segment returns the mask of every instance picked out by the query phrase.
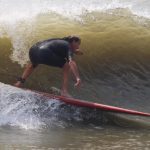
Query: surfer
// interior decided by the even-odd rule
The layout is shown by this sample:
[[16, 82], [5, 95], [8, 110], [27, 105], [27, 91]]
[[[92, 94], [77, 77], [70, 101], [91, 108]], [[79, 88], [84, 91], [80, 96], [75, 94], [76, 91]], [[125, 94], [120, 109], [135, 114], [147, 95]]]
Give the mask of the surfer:
[[30, 63], [28, 63], [25, 70], [24, 71], [22, 76], [18, 78], [16, 83], [15, 84], [16, 87], [21, 87], [23, 83], [24, 84], [26, 80], [31, 74], [36, 67], [40, 64], [44, 64], [50, 66], [63, 68], [63, 83], [61, 91], [61, 95], [66, 96], [68, 96], [68, 82], [69, 72], [71, 71], [75, 77], [76, 79], [75, 87], [79, 87], [81, 83], [81, 80], [79, 74], [77, 65], [73, 58], [74, 54], [81, 55], [83, 54], [80, 50], [79, 48], [81, 43], [81, 41], [80, 37], [76, 36], [67, 36], [69, 37], [60, 38], [50, 39], [43, 41], [39, 42], [35, 44], [30, 48], [29, 53]]

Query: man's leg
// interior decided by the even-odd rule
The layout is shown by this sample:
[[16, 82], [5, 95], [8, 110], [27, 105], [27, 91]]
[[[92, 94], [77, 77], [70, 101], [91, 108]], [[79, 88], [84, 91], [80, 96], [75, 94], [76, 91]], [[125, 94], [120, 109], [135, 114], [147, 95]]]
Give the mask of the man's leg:
[[61, 93], [61, 95], [66, 96], [70, 96], [68, 93], [68, 81], [69, 79], [70, 67], [68, 63], [66, 63], [63, 68], [63, 83]]
[[20, 87], [23, 83], [23, 81], [24, 81], [30, 76], [33, 71], [37, 66], [38, 65], [32, 65], [34, 64], [30, 63], [26, 65], [26, 69], [24, 71], [22, 77], [21, 75], [21, 79], [22, 81], [18, 80], [14, 85], [17, 87]]

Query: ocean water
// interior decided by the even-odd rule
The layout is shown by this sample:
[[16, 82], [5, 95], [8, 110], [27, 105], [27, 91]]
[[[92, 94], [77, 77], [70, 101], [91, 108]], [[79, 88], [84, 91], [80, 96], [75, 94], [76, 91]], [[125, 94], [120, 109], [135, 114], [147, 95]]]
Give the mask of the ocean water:
[[[14, 84], [16, 76], [20, 76], [25, 66], [29, 62], [28, 54], [29, 48], [36, 42], [46, 39], [65, 36], [74, 34], [80, 36], [82, 40], [81, 48], [84, 52], [84, 56], [75, 56], [78, 65], [83, 84], [79, 91], [72, 86], [74, 81], [71, 77], [69, 91], [74, 97], [87, 100], [146, 112], [150, 112], [150, 103], [149, 99], [150, 95], [150, 4], [149, 0], [107, 0], [71, 0], [67, 1], [63, 0], [25, 0], [0, 0], [0, 149], [88, 149], [127, 150], [131, 149], [140, 150], [150, 150], [150, 118], [118, 114], [85, 108], [81, 108], [70, 106], [53, 99], [48, 101], [43, 101], [45, 98], [37, 94], [10, 86], [7, 84]], [[24, 87], [46, 92], [50, 91], [51, 85], [61, 89], [62, 75], [62, 69], [40, 65], [27, 81]]]

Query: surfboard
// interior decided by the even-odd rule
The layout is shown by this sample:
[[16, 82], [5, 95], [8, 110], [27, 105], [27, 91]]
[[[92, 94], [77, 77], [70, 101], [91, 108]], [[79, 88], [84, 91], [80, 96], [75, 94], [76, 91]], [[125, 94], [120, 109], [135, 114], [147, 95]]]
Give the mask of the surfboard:
[[129, 109], [121, 108], [122, 107], [117, 107], [109, 105], [107, 105], [99, 103], [91, 102], [83, 100], [73, 98], [62, 96], [52, 94], [38, 91], [27, 89], [25, 89], [31, 91], [46, 97], [50, 100], [53, 99], [57, 99], [55, 100], [61, 101], [65, 103], [70, 105], [74, 105], [80, 107], [85, 107], [95, 109], [99, 109], [105, 111], [111, 112], [122, 113], [134, 115], [145, 116], [150, 117], [150, 113], [142, 112]]

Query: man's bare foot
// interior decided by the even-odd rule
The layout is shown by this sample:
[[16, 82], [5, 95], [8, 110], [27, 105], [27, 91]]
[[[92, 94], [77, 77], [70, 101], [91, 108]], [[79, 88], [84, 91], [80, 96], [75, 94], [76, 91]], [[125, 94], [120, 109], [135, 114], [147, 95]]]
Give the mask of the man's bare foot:
[[69, 93], [65, 91], [61, 91], [61, 96], [63, 96], [67, 97], [72, 98], [72, 97]]
[[19, 81], [17, 81], [14, 85], [14, 86], [19, 87], [23, 86], [21, 85], [23, 84]]

